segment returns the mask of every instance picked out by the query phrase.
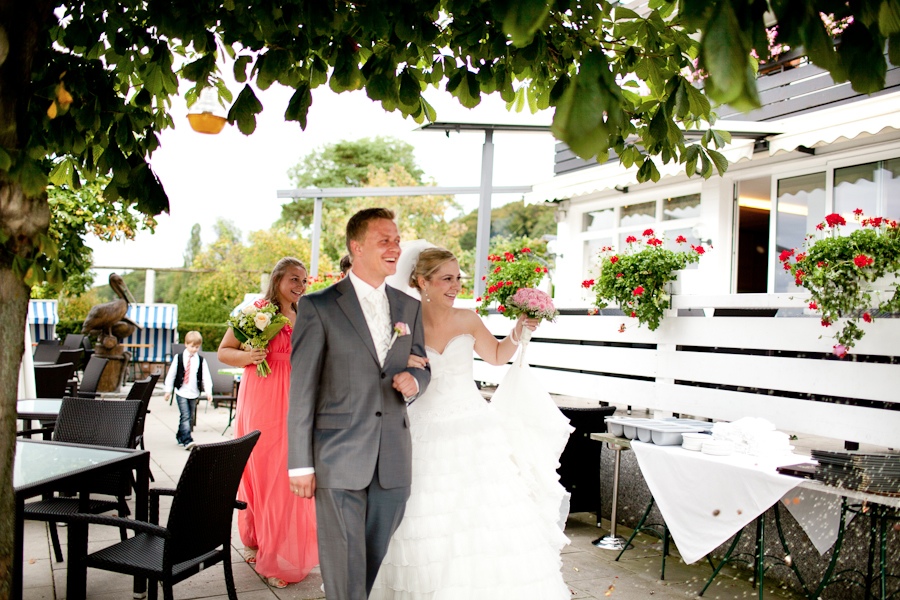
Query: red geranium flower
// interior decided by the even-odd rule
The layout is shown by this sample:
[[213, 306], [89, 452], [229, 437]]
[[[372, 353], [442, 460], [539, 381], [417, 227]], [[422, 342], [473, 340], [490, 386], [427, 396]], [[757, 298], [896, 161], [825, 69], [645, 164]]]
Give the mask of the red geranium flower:
[[593, 279], [587, 279], [589, 280], [584, 280], [582, 283], [582, 287], [588, 289], [592, 287], [593, 287], [594, 283], [595, 283]]
[[684, 235], [680, 235], [675, 239], [676, 243], [683, 243], [687, 242], [687, 240]]
[[833, 213], [825, 216], [825, 220], [829, 227], [833, 227], [846, 225], [846, 221], [839, 213]]
[[635, 311], [631, 311], [630, 315], [632, 318], [636, 317], [636, 313]]
[[616, 278], [620, 278], [623, 277], [624, 274], [622, 273], [617, 273], [616, 276]]
[[809, 309], [815, 310], [818, 309], [818, 306], [816, 302], [813, 301], [808, 304]]
[[502, 313], [506, 311], [506, 310], [505, 306], [501, 305], [499, 305], [498, 308], [498, 312]]
[[702, 245], [697, 245], [699, 246], [694, 246], [693, 249], [697, 254], [701, 255], [705, 253], [705, 250]]
[[637, 238], [634, 236], [627, 236], [625, 241], [627, 242], [625, 243], [632, 243], [637, 242]]
[[527, 247], [523, 247], [521, 251], [523, 253], [530, 253], [531, 251], [531, 249]]
[[823, 318], [821, 321], [821, 325], [824, 327], [829, 327], [831, 324], [832, 323], [828, 320]]
[[638, 286], [632, 291], [633, 296], [639, 296], [643, 294], [644, 290], [643, 286]]
[[863, 320], [868, 323], [871, 323], [873, 319], [872, 318], [870, 314], [871, 313], [865, 312], [862, 316]]
[[649, 228], [645, 230], [644, 231], [642, 235], [645, 236], [652, 236], [655, 234], [654, 233], [653, 229], [649, 229]]
[[853, 211], [854, 215], [859, 216], [863, 214], [863, 210], [861, 208], [857, 208]]
[[790, 257], [794, 254], [794, 250], [792, 249], [785, 249], [780, 253], [779, 257], [779, 261], [783, 262], [788, 261]]
[[652, 246], [658, 246], [663, 244], [662, 240], [661, 240], [657, 238], [650, 238], [646, 243]]
[[872, 265], [875, 260], [863, 254], [858, 254], [854, 259], [854, 263], [857, 267], [862, 268]]
[[610, 263], [614, 264], [619, 261], [619, 257], [616, 255], [614, 255], [609, 258], [610, 262]]

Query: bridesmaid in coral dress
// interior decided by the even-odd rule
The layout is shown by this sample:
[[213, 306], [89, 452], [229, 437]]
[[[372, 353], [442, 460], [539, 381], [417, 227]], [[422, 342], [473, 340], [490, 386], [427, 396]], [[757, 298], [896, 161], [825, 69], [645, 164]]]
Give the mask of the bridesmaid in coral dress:
[[[234, 433], [237, 437], [258, 429], [261, 435], [245, 469], [238, 492], [238, 498], [248, 503], [247, 509], [238, 512], [239, 533], [245, 548], [245, 558], [272, 587], [283, 588], [289, 584], [301, 581], [318, 562], [315, 507], [314, 500], [299, 498], [291, 493], [288, 479], [286, 421], [287, 417], [292, 325], [288, 324], [270, 341], [266, 350], [244, 350], [230, 328], [226, 333], [218, 350], [218, 358], [226, 364], [244, 368], [238, 399]], [[307, 271], [302, 262], [286, 256], [277, 263], [272, 273], [265, 299], [279, 307], [279, 311], [293, 324], [296, 317], [296, 303], [306, 289]], [[272, 370], [266, 377], [258, 377], [256, 367], [265, 359]]]

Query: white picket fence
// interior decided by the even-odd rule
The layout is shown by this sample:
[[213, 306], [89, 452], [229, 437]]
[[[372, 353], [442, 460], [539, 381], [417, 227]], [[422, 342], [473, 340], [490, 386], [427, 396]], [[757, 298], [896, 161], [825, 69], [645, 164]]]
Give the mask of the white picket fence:
[[[586, 309], [559, 317], [556, 323], [542, 323], [528, 349], [527, 358], [549, 393], [649, 409], [659, 416], [674, 413], [731, 421], [746, 416], [764, 417], [782, 430], [895, 448], [900, 447], [900, 318], [880, 318], [865, 327], [866, 335], [846, 358], [839, 360], [832, 356], [833, 328], [822, 328], [819, 319], [803, 310], [807, 301], [803, 295], [745, 295], [719, 296], [674, 296], [674, 308], [654, 333], [637, 325], [636, 319], [610, 315], [588, 315]], [[494, 367], [479, 360], [475, 365], [476, 380], [498, 384], [508, 367]], [[495, 335], [504, 336], [512, 323], [498, 314], [487, 317], [488, 326]], [[721, 316], [723, 311], [749, 308], [758, 311], [780, 309], [778, 316]]]

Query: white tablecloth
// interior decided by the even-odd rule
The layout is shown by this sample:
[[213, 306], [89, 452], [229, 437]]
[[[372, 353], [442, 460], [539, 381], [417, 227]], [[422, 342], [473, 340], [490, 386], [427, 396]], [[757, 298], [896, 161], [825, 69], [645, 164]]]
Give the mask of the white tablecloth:
[[[805, 513], [800, 522], [821, 553], [832, 545], [837, 534], [837, 521], [840, 515], [840, 497], [805, 489], [790, 492], [800, 483], [801, 479], [777, 473], [776, 467], [809, 461], [808, 457], [791, 454], [765, 459], [742, 454], [719, 457], [686, 450], [678, 446], [661, 446], [633, 441], [631, 445], [643, 475], [684, 561], [689, 564], [698, 560], [725, 542], [742, 528], [784, 497], [784, 504], [793, 513]], [[823, 525], [824, 517], [833, 519]]]

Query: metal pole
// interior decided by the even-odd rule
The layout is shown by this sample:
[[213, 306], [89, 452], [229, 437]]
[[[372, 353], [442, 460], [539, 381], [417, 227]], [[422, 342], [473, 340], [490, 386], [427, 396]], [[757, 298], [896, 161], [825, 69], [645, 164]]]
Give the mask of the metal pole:
[[314, 212], [311, 247], [311, 258], [308, 273], [311, 278], [317, 277], [318, 273], [318, 266], [320, 251], [320, 245], [322, 218], [323, 198], [317, 197], [314, 202]]
[[154, 269], [147, 269], [145, 275], [145, 282], [144, 303], [149, 304], [153, 304], [155, 301], [155, 275], [156, 273]]
[[488, 267], [487, 263], [490, 241], [492, 185], [494, 146], [492, 141], [493, 129], [485, 129], [485, 139], [483, 148], [479, 208], [477, 226], [474, 283], [474, 297], [481, 297], [485, 289], [485, 283], [481, 278], [487, 274]]

